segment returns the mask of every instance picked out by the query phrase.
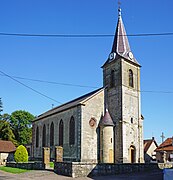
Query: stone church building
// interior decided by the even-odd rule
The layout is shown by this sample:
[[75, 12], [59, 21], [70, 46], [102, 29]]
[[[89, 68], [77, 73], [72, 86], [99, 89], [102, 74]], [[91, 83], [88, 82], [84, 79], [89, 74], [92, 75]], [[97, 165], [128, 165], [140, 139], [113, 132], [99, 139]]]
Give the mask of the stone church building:
[[103, 71], [103, 87], [80, 97], [50, 110], [40, 115], [33, 122], [33, 138], [32, 142], [33, 146], [33, 158], [38, 159], [42, 159], [42, 151], [43, 147], [50, 147], [50, 158], [55, 160], [55, 147], [59, 146], [63, 147], [63, 161], [90, 162], [117, 163], [138, 163], [144, 161], [143, 146], [143, 119], [141, 115], [140, 84], [140, 65], [135, 58], [130, 48], [124, 25], [121, 16], [121, 9], [119, 8], [118, 20], [113, 43], [112, 48], [107, 60], [102, 67]]

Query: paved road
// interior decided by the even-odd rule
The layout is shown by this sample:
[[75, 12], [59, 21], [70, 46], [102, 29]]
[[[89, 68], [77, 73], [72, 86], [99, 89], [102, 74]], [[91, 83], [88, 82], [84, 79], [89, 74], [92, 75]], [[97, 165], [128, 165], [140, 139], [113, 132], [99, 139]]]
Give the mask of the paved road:
[[[25, 173], [19, 174], [13, 174], [0, 171], [0, 180], [71, 180], [75, 178], [62, 176], [58, 175], [51, 171], [37, 171], [33, 170]], [[112, 176], [101, 176], [89, 178], [90, 177], [76, 178], [75, 179], [75, 180], [113, 180], [151, 180], [163, 180], [163, 177], [162, 172], [154, 172], [152, 173], [144, 173], [128, 174]]]

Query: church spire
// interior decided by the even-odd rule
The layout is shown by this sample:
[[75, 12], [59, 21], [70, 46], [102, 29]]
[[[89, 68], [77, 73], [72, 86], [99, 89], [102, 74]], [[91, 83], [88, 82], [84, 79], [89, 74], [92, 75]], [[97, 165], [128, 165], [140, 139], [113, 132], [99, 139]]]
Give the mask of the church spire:
[[129, 43], [126, 32], [122, 19], [121, 10], [120, 6], [119, 5], [118, 12], [118, 20], [116, 29], [113, 43], [112, 48], [108, 61], [106, 63], [111, 61], [120, 57], [122, 57], [129, 61], [134, 63], [139, 66], [140, 66], [139, 64], [133, 55], [131, 51]]

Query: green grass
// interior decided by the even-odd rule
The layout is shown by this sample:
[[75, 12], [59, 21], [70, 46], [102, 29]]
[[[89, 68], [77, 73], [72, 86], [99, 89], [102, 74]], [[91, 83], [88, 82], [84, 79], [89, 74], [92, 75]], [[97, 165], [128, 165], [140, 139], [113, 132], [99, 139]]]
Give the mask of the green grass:
[[9, 167], [4, 166], [0, 166], [0, 170], [11, 173], [17, 174], [27, 172], [31, 170], [22, 169]]

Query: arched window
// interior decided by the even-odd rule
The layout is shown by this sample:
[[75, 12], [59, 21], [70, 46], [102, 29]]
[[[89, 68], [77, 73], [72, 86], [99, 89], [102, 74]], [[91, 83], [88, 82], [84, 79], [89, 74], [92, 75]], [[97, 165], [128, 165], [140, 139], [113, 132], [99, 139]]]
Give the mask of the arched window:
[[111, 71], [110, 82], [110, 86], [113, 87], [114, 87], [115, 83], [115, 74], [114, 70]]
[[46, 145], [46, 126], [44, 124], [43, 128], [42, 141], [42, 147], [45, 147]]
[[133, 76], [133, 72], [130, 68], [129, 73], [129, 85], [130, 87], [134, 87]]
[[54, 123], [52, 121], [50, 128], [50, 146], [53, 146], [54, 144]]
[[69, 127], [69, 143], [70, 145], [74, 145], [75, 143], [75, 123], [73, 115], [70, 120]]
[[61, 120], [59, 124], [59, 146], [63, 146], [63, 121]]
[[36, 131], [36, 147], [39, 147], [39, 128], [37, 126]]

